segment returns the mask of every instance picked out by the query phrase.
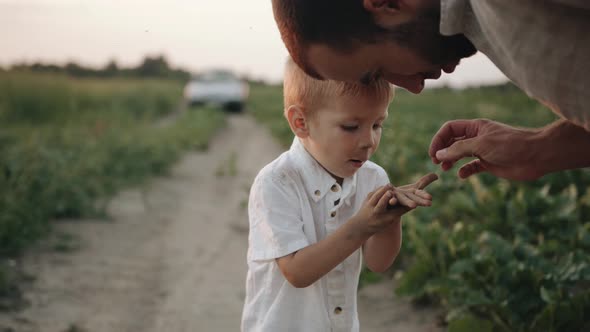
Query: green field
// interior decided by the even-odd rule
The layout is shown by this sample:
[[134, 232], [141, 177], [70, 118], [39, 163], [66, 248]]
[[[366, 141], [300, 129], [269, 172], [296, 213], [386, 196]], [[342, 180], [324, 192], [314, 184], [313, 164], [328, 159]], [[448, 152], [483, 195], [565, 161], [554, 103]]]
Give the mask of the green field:
[[[433, 197], [433, 207], [415, 211], [404, 219], [403, 249], [394, 266], [397, 294], [410, 297], [421, 303], [430, 302], [446, 307], [449, 331], [590, 331], [587, 315], [590, 310], [590, 173], [585, 169], [548, 175], [539, 180], [525, 183], [504, 181], [485, 173], [462, 181], [456, 177], [456, 168], [443, 174], [430, 160], [427, 153], [431, 137], [445, 121], [462, 118], [487, 118], [518, 126], [542, 126], [554, 120], [554, 115], [510, 84], [500, 86], [477, 88], [460, 91], [445, 89], [427, 90], [417, 97], [399, 89], [390, 109], [379, 150], [373, 159], [387, 170], [393, 184], [408, 184], [427, 172], [437, 172], [441, 178], [428, 188]], [[292, 141], [292, 135], [282, 115], [282, 92], [280, 87], [252, 86], [249, 108], [259, 120], [269, 126], [276, 137], [286, 146]], [[372, 274], [363, 272], [365, 282], [376, 277]]]
[[[90, 216], [104, 216], [105, 206], [116, 191], [126, 186], [137, 185], [150, 176], [165, 173], [168, 168], [185, 150], [205, 148], [210, 137], [224, 122], [224, 115], [217, 110], [203, 109], [178, 112], [182, 98], [182, 82], [169, 80], [95, 79], [76, 79], [55, 74], [0, 72], [0, 298], [12, 291], [14, 275], [11, 259], [36, 240], [47, 234], [54, 219]], [[173, 116], [166, 126], [158, 122], [164, 118]]]

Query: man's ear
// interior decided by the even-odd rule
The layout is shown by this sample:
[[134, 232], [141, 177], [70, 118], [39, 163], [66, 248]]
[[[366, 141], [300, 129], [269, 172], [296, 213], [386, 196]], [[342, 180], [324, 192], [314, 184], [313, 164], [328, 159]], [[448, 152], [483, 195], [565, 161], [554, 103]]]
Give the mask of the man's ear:
[[365, 9], [373, 15], [376, 24], [385, 29], [389, 29], [406, 22], [411, 19], [412, 9], [407, 3], [407, 0], [363, 0], [363, 5]]
[[297, 137], [302, 138], [309, 136], [309, 128], [305, 111], [303, 108], [297, 105], [290, 105], [285, 111], [285, 115], [288, 121], [290, 127], [292, 131]]

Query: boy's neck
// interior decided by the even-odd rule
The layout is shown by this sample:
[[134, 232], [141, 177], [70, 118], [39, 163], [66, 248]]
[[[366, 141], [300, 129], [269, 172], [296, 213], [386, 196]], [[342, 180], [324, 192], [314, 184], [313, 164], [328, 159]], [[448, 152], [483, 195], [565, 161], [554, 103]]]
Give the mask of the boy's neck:
[[[339, 177], [333, 174], [328, 170], [314, 157], [314, 158], [318, 163], [329, 175], [335, 179], [337, 183], [341, 186], [343, 185], [344, 178]], [[312, 156], [313, 158], [313, 155]]]
[[343, 184], [344, 178], [340, 177], [337, 176], [333, 174], [321, 164], [321, 162], [311, 153], [309, 148], [307, 147], [306, 140], [301, 138], [298, 138], [306, 151], [331, 177], [333, 177], [336, 181], [341, 187]]

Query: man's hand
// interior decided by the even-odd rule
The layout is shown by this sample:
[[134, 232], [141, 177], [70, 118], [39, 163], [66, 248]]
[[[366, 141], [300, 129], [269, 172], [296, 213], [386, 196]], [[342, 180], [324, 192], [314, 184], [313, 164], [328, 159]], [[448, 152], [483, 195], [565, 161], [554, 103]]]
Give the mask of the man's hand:
[[543, 151], [538, 148], [542, 130], [524, 129], [516, 128], [500, 123], [485, 119], [477, 119], [475, 120], [456, 120], [445, 123], [433, 137], [429, 151], [432, 161], [437, 164], [442, 163], [441, 168], [446, 172], [459, 160], [466, 157], [476, 158], [461, 167], [458, 172], [459, 178], [466, 178], [474, 174], [486, 171], [499, 177], [514, 180], [534, 180], [545, 174], [540, 155]]

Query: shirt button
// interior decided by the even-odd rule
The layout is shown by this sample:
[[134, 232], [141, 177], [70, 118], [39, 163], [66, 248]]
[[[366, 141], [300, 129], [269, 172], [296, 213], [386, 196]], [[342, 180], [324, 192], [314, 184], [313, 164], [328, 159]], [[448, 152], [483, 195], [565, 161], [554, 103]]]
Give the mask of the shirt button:
[[336, 216], [336, 211], [332, 211], [330, 215], [332, 218]]
[[338, 192], [339, 190], [338, 186], [335, 184], [331, 187], [331, 191], [334, 192]]
[[315, 190], [314, 194], [317, 196], [320, 196], [321, 192], [319, 190]]
[[338, 315], [342, 312], [342, 308], [338, 306], [338, 308], [337, 306], [334, 310], [334, 314]]

